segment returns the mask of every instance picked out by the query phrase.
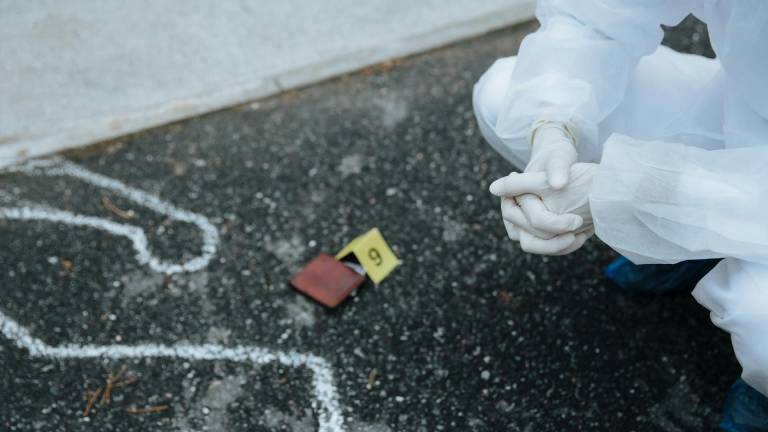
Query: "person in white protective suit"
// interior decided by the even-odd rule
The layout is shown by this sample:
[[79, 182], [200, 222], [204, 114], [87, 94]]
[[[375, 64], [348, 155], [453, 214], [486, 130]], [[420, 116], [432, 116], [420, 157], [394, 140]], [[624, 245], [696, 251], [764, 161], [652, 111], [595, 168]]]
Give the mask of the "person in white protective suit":
[[[713, 323], [731, 334], [735, 354], [743, 369], [741, 384], [765, 403], [768, 392], [768, 0], [540, 0], [536, 13], [542, 28], [524, 38], [517, 57], [499, 58], [475, 85], [473, 103], [482, 135], [499, 153], [522, 171], [494, 181], [490, 190], [502, 200], [502, 217], [509, 237], [530, 253], [560, 255], [576, 251], [592, 233], [636, 264], [672, 264], [687, 260], [722, 259], [697, 285], [692, 295], [710, 311]], [[660, 45], [663, 35], [660, 24], [674, 25], [691, 13], [707, 23], [717, 59], [679, 53]], [[733, 418], [720, 425], [729, 430], [743, 430]], [[756, 406], [766, 418], [761, 425], [768, 430], [768, 408]]]

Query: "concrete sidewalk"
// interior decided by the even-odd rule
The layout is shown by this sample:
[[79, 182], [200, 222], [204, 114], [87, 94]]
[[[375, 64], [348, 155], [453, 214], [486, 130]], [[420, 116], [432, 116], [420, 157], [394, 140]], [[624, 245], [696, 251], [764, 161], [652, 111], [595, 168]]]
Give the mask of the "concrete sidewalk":
[[270, 95], [390, 59], [412, 54], [532, 18], [534, 0], [427, 0], [414, 2], [405, 0], [294, 0], [265, 2], [196, 0], [154, 1], [35, 0], [2, 2], [0, 12], [0, 165], [110, 138]]

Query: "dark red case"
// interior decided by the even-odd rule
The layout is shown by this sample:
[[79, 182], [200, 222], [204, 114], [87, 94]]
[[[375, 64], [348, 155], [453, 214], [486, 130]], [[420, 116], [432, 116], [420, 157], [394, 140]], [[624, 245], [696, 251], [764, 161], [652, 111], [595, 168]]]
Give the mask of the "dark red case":
[[312, 260], [301, 270], [292, 277], [291, 284], [298, 290], [322, 304], [330, 308], [336, 307], [366, 279], [364, 277], [327, 254], [321, 253]]

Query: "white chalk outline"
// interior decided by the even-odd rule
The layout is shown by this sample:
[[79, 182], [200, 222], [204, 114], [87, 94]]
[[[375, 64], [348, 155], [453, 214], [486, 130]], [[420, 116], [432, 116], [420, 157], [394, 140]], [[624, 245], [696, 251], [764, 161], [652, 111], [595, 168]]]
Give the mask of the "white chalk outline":
[[107, 358], [112, 359], [163, 357], [196, 360], [224, 360], [253, 363], [258, 365], [276, 362], [292, 367], [306, 367], [313, 372], [313, 406], [318, 414], [319, 432], [344, 432], [343, 419], [334, 382], [332, 369], [326, 360], [318, 356], [291, 351], [285, 352], [266, 349], [261, 347], [244, 345], [229, 347], [213, 344], [192, 345], [188, 344], [168, 345], [153, 344], [135, 345], [86, 345], [66, 344], [58, 346], [51, 346], [31, 335], [29, 331], [4, 313], [0, 312], [0, 333], [15, 343], [19, 348], [26, 349], [32, 357], [63, 359]]
[[25, 164], [8, 168], [4, 172], [17, 172], [29, 175], [56, 176], [70, 176], [95, 186], [103, 188], [176, 221], [192, 223], [201, 231], [203, 243], [200, 255], [180, 264], [166, 262], [153, 255], [149, 249], [147, 238], [142, 228], [97, 217], [81, 215], [42, 206], [0, 207], [0, 218], [19, 220], [41, 220], [78, 226], [95, 228], [128, 238], [132, 243], [137, 261], [143, 265], [147, 265], [154, 271], [167, 274], [196, 271], [205, 268], [216, 253], [220, 239], [216, 227], [211, 224], [206, 217], [195, 213], [180, 209], [157, 197], [141, 190], [130, 187], [119, 181], [87, 170], [73, 163], [55, 158], [29, 162]]
[[[327, 361], [319, 356], [291, 351], [278, 351], [256, 346], [242, 345], [230, 347], [216, 344], [193, 345], [189, 344], [164, 345], [160, 344], [125, 345], [86, 345], [68, 344], [52, 346], [33, 336], [29, 330], [0, 310], [0, 333], [15, 343], [19, 348], [26, 349], [32, 357], [67, 359], [107, 358], [112, 359], [158, 357], [177, 358], [193, 360], [225, 360], [252, 363], [258, 365], [276, 362], [292, 367], [306, 367], [313, 372], [313, 406], [318, 414], [319, 432], [344, 432], [344, 422], [333, 377], [333, 370]], [[204, 216], [180, 209], [146, 192], [130, 187], [114, 179], [92, 172], [65, 160], [55, 158], [34, 161], [0, 170], [0, 172], [16, 172], [31, 175], [58, 176], [71, 176], [108, 190], [175, 220], [195, 224], [203, 234], [202, 254], [181, 264], [164, 262], [150, 253], [145, 233], [140, 227], [37, 205], [27, 205], [16, 207], [0, 207], [0, 219], [23, 220], [40, 220], [98, 229], [128, 238], [132, 242], [138, 261], [157, 272], [166, 274], [197, 271], [206, 267], [217, 251], [219, 240], [218, 231]]]

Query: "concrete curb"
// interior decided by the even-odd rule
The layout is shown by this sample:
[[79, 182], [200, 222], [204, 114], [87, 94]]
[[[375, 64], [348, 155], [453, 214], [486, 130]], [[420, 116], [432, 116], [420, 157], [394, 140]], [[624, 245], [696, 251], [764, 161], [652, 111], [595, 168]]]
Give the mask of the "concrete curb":
[[190, 97], [172, 101], [138, 113], [85, 119], [77, 124], [69, 124], [66, 129], [39, 136], [30, 136], [14, 141], [12, 137], [0, 141], [0, 167], [13, 165], [28, 159], [39, 157], [116, 138], [132, 133], [277, 94], [281, 92], [321, 81], [388, 60], [414, 54], [530, 20], [534, 16], [535, 0], [522, 0], [481, 16], [474, 17], [437, 28], [428, 29], [416, 35], [385, 41], [294, 69], [286, 70], [272, 76], [245, 78]]

